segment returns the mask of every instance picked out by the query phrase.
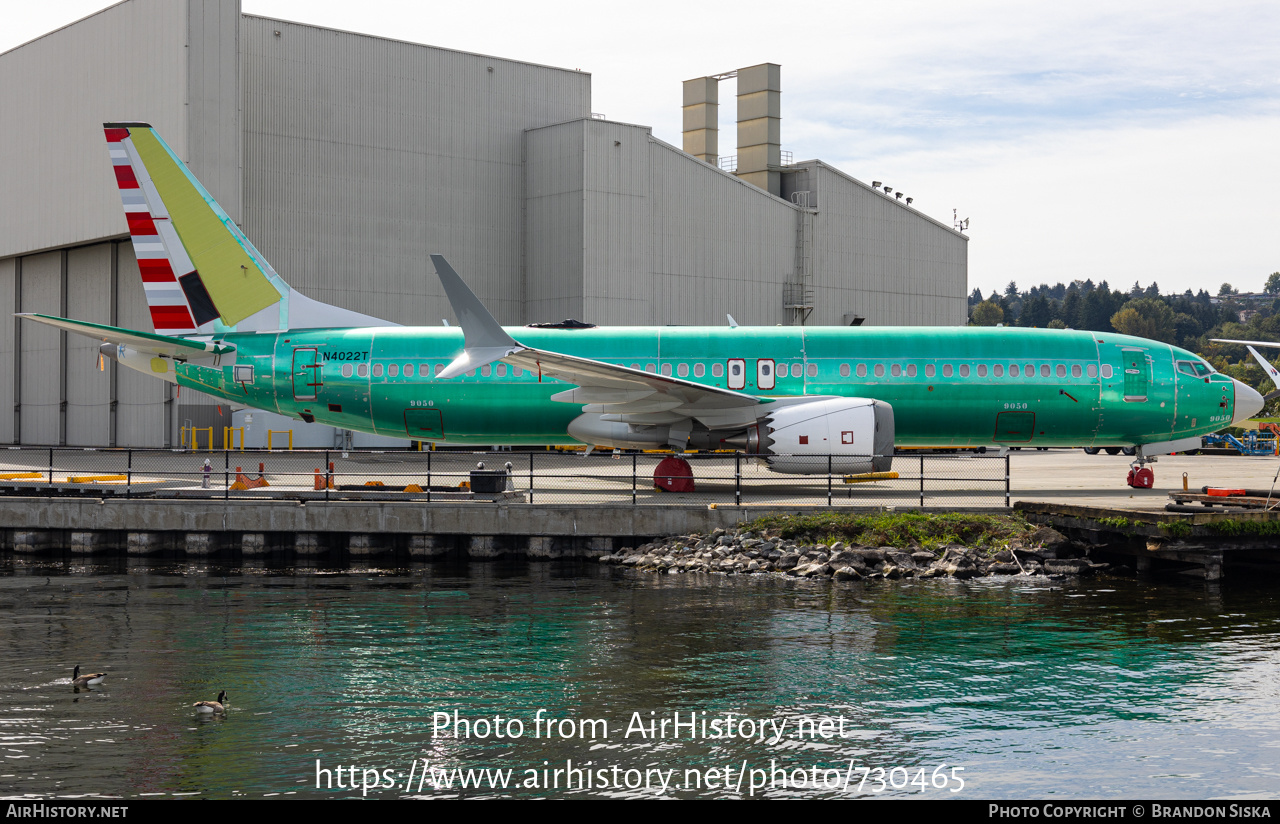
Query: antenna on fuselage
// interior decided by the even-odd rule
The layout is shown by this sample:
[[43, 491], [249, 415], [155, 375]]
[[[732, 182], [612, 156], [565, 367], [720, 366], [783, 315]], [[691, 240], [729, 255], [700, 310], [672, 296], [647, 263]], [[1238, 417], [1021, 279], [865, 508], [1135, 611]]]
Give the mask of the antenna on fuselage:
[[737, 328], [738, 324], [731, 314], [726, 313], [726, 317], [730, 328]]

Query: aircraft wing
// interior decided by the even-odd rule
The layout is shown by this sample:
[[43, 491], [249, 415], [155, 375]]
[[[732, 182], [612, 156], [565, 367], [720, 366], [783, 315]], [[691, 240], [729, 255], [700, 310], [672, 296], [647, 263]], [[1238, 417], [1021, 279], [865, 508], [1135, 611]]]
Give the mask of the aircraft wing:
[[182, 360], [225, 354], [234, 351], [236, 347], [226, 344], [216, 344], [210, 341], [193, 340], [56, 317], [34, 313], [17, 313], [17, 317], [38, 322], [49, 326], [95, 338], [104, 342], [127, 346], [140, 352]]
[[573, 384], [578, 387], [554, 394], [551, 400], [584, 405], [584, 412], [600, 413], [627, 422], [655, 424], [695, 418], [712, 427], [753, 422], [757, 414], [747, 411], [766, 401], [751, 395], [590, 359], [526, 347], [518, 343], [502, 328], [441, 255], [430, 256], [464, 332], [464, 350], [438, 377], [449, 378], [498, 360]]

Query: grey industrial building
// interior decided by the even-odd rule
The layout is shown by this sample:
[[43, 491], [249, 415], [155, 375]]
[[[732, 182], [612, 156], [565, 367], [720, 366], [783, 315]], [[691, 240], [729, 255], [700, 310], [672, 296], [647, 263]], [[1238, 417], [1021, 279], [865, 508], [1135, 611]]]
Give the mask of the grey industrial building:
[[601, 324], [722, 324], [728, 312], [741, 324], [841, 324], [860, 316], [868, 325], [956, 325], [966, 320], [967, 237], [820, 160], [782, 163], [777, 65], [764, 64], [739, 71], [738, 170], [718, 168], [715, 77], [685, 82], [683, 100], [686, 152], [655, 138], [649, 128], [592, 116], [590, 74], [241, 14], [239, 0], [127, 0], [0, 55], [0, 109], [5, 115], [7, 148], [0, 175], [0, 443], [108, 446], [176, 446], [181, 426], [231, 423], [214, 400], [109, 364], [98, 372], [95, 342], [13, 318], [13, 312], [39, 312], [146, 330], [152, 329], [101, 130], [104, 121], [141, 120], [152, 123], [290, 284], [317, 299], [407, 325], [436, 325], [450, 314], [427, 256], [444, 253], [501, 321], [511, 325], [573, 317]]

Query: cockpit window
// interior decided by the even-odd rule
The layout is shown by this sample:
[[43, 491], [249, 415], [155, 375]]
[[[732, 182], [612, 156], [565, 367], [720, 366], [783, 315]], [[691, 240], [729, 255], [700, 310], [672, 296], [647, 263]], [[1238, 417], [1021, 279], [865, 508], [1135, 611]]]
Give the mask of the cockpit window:
[[1179, 372], [1195, 377], [1203, 377], [1212, 373], [1213, 369], [1206, 363], [1202, 361], [1177, 361], [1177, 368]]

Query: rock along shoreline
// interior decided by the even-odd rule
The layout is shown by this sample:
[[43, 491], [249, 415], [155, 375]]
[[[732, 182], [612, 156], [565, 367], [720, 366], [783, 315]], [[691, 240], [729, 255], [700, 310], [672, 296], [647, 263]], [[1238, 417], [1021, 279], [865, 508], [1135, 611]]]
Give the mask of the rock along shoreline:
[[710, 533], [674, 536], [633, 548], [625, 547], [599, 558], [601, 563], [653, 573], [677, 574], [686, 573], [758, 574], [844, 581], [914, 578], [970, 578], [1013, 575], [1055, 577], [1067, 575], [1088, 575], [1109, 569], [1109, 564], [1090, 561], [1081, 548], [1050, 527], [1041, 527], [1025, 538], [1001, 547], [972, 547], [949, 545], [933, 549], [849, 545], [839, 541], [829, 544], [811, 544], [804, 540], [783, 538], [774, 530], [753, 531], [718, 529]]

